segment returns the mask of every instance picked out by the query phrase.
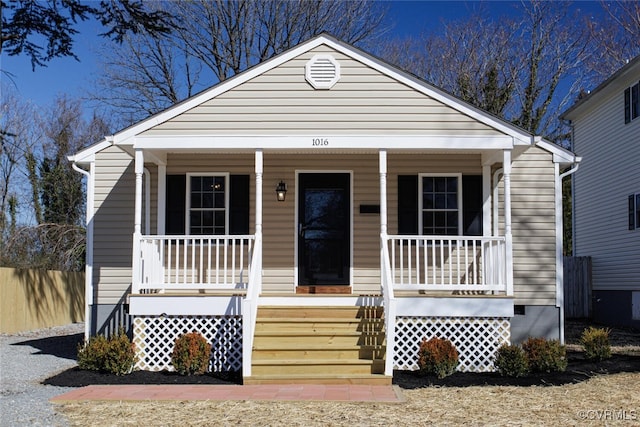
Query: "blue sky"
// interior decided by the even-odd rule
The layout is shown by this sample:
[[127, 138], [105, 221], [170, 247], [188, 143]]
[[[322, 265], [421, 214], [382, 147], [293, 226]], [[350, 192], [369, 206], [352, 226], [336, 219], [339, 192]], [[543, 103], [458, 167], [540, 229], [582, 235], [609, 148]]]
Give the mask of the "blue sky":
[[[47, 67], [39, 67], [32, 71], [30, 61], [26, 56], [8, 57], [3, 53], [0, 68], [14, 76], [11, 81], [2, 73], [2, 81], [15, 86], [20, 97], [31, 100], [38, 106], [49, 106], [58, 94], [67, 94], [72, 97], [82, 96], [100, 70], [99, 69], [98, 47], [107, 41], [98, 35], [103, 30], [96, 22], [83, 22], [78, 27], [79, 33], [75, 38], [75, 46], [74, 51], [81, 61], [70, 58], [57, 58], [51, 61]], [[427, 1], [413, 0], [415, 1], [388, 1], [390, 8], [387, 18], [388, 23], [395, 25], [391, 35], [401, 37], [418, 34], [428, 31], [437, 31], [441, 26], [442, 20], [451, 20], [463, 18], [479, 7], [486, 7], [489, 13], [499, 15], [510, 14], [520, 2], [505, 1]], [[573, 2], [573, 7], [579, 8], [587, 13], [596, 13], [600, 11], [600, 5], [594, 1]]]

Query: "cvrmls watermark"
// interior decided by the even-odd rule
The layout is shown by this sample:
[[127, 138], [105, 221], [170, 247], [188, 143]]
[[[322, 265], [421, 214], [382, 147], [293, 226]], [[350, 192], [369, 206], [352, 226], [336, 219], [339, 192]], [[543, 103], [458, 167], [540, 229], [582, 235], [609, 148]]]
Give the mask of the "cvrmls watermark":
[[585, 420], [608, 421], [634, 421], [640, 419], [636, 410], [614, 409], [601, 409], [597, 410], [580, 410], [577, 414], [579, 418]]

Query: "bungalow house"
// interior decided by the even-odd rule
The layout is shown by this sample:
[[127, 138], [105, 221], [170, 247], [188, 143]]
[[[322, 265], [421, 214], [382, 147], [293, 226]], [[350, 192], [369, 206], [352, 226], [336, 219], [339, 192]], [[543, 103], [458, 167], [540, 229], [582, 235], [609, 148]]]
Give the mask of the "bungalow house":
[[450, 339], [460, 352], [460, 371], [491, 371], [498, 346], [534, 336], [563, 339], [561, 171], [578, 161], [573, 154], [474, 107], [433, 86], [331, 36], [320, 35], [69, 157], [77, 169], [87, 176], [87, 334], [107, 332], [122, 324], [129, 325], [139, 353], [138, 368], [150, 370], [170, 369], [170, 353], [176, 336], [198, 330], [212, 343], [212, 370], [242, 370], [245, 383], [324, 381], [389, 383], [394, 369], [415, 369], [419, 341], [435, 336]]
[[574, 228], [573, 246], [575, 256], [590, 256], [592, 261], [592, 316], [597, 322], [611, 325], [640, 327], [640, 55], [623, 67], [564, 113], [563, 118], [571, 122], [573, 147], [587, 158], [573, 178]]

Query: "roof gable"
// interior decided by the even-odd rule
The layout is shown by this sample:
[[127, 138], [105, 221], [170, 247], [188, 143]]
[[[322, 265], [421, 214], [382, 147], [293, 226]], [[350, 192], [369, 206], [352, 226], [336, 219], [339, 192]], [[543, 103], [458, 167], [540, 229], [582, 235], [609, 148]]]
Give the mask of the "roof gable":
[[628, 86], [627, 83], [640, 79], [640, 55], [638, 55], [624, 66], [599, 85], [585, 97], [581, 99], [561, 114], [560, 119], [573, 120], [592, 108], [601, 101], [611, 95], [623, 90]]
[[476, 127], [491, 129], [512, 137], [515, 145], [530, 145], [533, 137], [527, 132], [513, 125], [472, 106], [437, 88], [415, 77], [397, 69], [382, 61], [328, 35], [321, 35], [297, 46], [282, 54], [255, 66], [244, 72], [235, 76], [176, 105], [115, 134], [113, 138], [115, 144], [132, 145], [134, 137], [158, 127], [185, 113], [209, 104], [212, 100], [242, 86], [251, 81], [262, 77], [289, 61], [325, 49], [357, 62], [377, 72], [380, 76], [384, 76], [391, 81], [435, 101], [476, 122]]

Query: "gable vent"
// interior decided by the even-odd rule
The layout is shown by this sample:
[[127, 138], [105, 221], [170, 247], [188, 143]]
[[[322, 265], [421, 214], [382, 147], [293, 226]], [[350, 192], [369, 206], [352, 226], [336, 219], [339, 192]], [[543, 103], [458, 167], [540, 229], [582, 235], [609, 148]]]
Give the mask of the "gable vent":
[[308, 61], [305, 67], [305, 76], [307, 81], [316, 89], [329, 89], [335, 85], [340, 78], [340, 64], [330, 55], [316, 55]]

